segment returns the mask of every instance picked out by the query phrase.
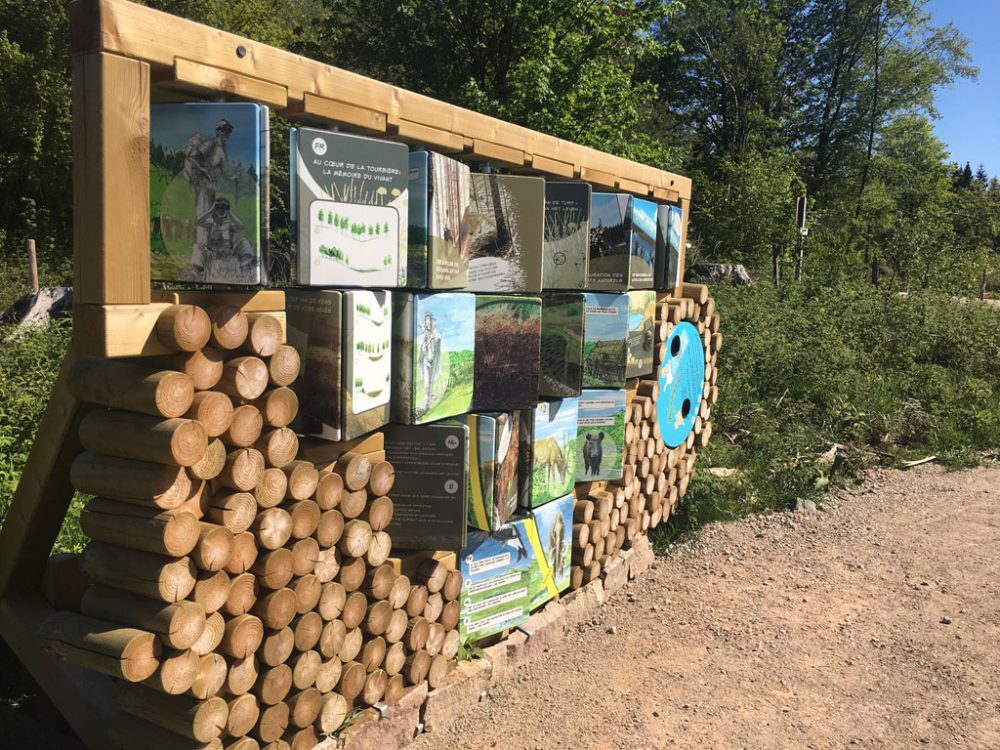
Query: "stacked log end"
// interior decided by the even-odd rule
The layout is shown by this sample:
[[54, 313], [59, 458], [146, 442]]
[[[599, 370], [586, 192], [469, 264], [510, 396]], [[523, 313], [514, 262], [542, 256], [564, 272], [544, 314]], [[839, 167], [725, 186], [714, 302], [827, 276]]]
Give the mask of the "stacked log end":
[[440, 682], [453, 664], [458, 648], [459, 574], [431, 560], [402, 573], [386, 529], [391, 519], [394, 472], [383, 453], [346, 453], [322, 470], [298, 458], [298, 436], [289, 428], [299, 407], [291, 385], [299, 372], [298, 354], [282, 342], [282, 327], [275, 317], [224, 306], [208, 309], [176, 304], [164, 312], [156, 328], [159, 341], [175, 354], [137, 361], [81, 359], [72, 376], [75, 397], [93, 406], [79, 429], [84, 451], [73, 464], [71, 474], [76, 489], [95, 496], [81, 514], [81, 527], [92, 540], [82, 558], [90, 586], [83, 594], [79, 612], [60, 611], [46, 622], [39, 636], [49, 653], [116, 678], [121, 721], [111, 732], [125, 748], [139, 736], [162, 747], [218, 746], [309, 746], [338, 729], [354, 708], [396, 701], [407, 685]]
[[624, 466], [622, 480], [577, 484], [575, 494], [571, 587], [576, 589], [599, 577], [617, 552], [630, 546], [640, 536], [668, 520], [687, 491], [694, 472], [698, 452], [707, 445], [712, 431], [711, 414], [718, 397], [718, 355], [723, 342], [714, 301], [703, 285], [683, 284], [681, 297], [660, 300], [656, 305], [654, 361], [656, 371], [667, 355], [666, 344], [675, 326], [685, 320], [695, 325], [701, 335], [705, 354], [705, 373], [701, 402], [693, 430], [682, 445], [672, 448], [665, 444], [657, 420], [658, 381], [651, 377], [629, 382], [628, 388]]

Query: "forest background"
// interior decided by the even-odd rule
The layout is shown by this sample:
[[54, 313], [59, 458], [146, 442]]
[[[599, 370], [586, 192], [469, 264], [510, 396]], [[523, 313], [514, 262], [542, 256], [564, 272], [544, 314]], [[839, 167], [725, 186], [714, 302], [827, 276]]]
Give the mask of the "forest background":
[[[701, 472], [683, 512], [662, 541], [709, 519], [792, 504], [860, 474], [866, 466], [933, 454], [954, 466], [995, 459], [1000, 441], [1000, 312], [986, 304], [955, 302], [1000, 286], [1000, 181], [970, 164], [955, 164], [933, 130], [935, 92], [977, 72], [965, 38], [955, 26], [935, 24], [924, 0], [488, 0], [156, 0], [151, 6], [552, 134], [693, 177], [689, 263], [743, 262], [757, 281], [753, 287], [715, 287], [726, 336], [714, 441], [700, 465], [728, 468], [729, 472]], [[0, 0], [0, 309], [27, 290], [24, 240], [37, 239], [43, 284], [68, 284], [71, 278], [72, 222], [68, 16], [63, 0]], [[64, 322], [0, 343], [0, 518], [13, 492], [69, 330]], [[279, 280], [289, 272], [286, 125], [272, 121], [272, 272]], [[809, 197], [809, 236], [801, 241], [795, 221], [795, 198]], [[83, 540], [69, 528], [58, 546], [77, 549]]]

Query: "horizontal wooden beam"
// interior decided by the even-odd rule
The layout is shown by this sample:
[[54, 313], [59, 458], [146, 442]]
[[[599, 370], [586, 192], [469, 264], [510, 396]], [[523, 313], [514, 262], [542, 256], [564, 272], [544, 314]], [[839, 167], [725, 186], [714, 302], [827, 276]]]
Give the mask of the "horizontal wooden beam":
[[409, 120], [401, 119], [389, 126], [389, 133], [399, 140], [412, 145], [425, 145], [433, 148], [443, 153], [460, 153], [464, 150], [465, 142], [462, 137], [450, 132], [408, 121]]
[[[93, 356], [115, 358], [153, 356], [172, 353], [159, 340], [156, 333], [156, 322], [160, 314], [174, 302], [164, 302], [141, 305], [79, 305], [74, 307], [74, 340], [78, 354]], [[281, 322], [284, 341], [286, 318], [284, 311], [268, 311]]]
[[[516, 164], [535, 163], [536, 156], [604, 174], [657, 188], [676, 191], [680, 197], [690, 198], [690, 179], [513, 124], [328, 65], [123, 0], [77, 0], [72, 4], [71, 31], [74, 54], [103, 50], [145, 61], [156, 69], [174, 69], [178, 57], [285, 88], [290, 102], [303, 102], [308, 94], [344, 103], [385, 115], [388, 126], [402, 127], [404, 121], [455, 135], [474, 150], [476, 142], [483, 142], [522, 152], [526, 156]], [[603, 186], [614, 188], [613, 181]]]
[[280, 109], [288, 106], [287, 90], [282, 86], [255, 78], [181, 58], [175, 58], [173, 69], [166, 71], [158, 71], [153, 74], [153, 84], [198, 95], [216, 96], [220, 93], [246, 100], [255, 101]]
[[282, 116], [294, 121], [325, 126], [331, 124], [347, 125], [345, 129], [374, 134], [384, 133], [387, 128], [387, 117], [383, 113], [344, 102], [305, 93], [302, 100], [294, 102], [281, 112]]
[[38, 592], [0, 601], [0, 634], [69, 724], [85, 746], [91, 750], [104, 750], [114, 746], [109, 737], [109, 729], [118, 711], [113, 699], [113, 681], [108, 677], [50, 657], [42, 652], [36, 634], [41, 624], [54, 610]]

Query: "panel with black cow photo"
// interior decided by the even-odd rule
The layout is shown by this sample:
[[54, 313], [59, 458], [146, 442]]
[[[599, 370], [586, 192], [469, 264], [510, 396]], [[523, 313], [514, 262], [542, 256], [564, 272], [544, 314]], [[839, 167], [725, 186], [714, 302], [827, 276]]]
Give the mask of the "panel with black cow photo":
[[623, 474], [623, 463], [625, 443], [625, 427], [626, 395], [624, 390], [618, 389], [585, 390], [578, 401], [577, 459], [576, 478], [579, 482], [622, 479]]
[[559, 400], [545, 401], [523, 411], [521, 421], [521, 465], [519, 473], [520, 491], [520, 506], [532, 508], [538, 507], [572, 492], [576, 478], [578, 401], [575, 397]]

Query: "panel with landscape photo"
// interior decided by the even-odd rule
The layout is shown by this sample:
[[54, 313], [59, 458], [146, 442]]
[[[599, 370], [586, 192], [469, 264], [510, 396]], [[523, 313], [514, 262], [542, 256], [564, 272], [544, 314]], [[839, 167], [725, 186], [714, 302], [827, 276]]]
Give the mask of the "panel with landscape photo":
[[474, 375], [473, 409], [477, 411], [512, 410], [536, 403], [538, 396], [539, 374], [539, 353], [541, 329], [541, 299], [536, 297], [518, 297], [506, 295], [481, 295], [476, 295], [476, 353]]
[[488, 292], [536, 293], [541, 291], [544, 226], [544, 182], [543, 178], [490, 174], [472, 174], [470, 180], [470, 253], [468, 287], [469, 291]]
[[150, 122], [151, 271], [153, 280], [222, 284], [261, 284], [265, 279], [266, 195], [268, 108], [249, 103], [182, 103], [151, 105]]
[[599, 293], [586, 293], [585, 333], [583, 379], [584, 388], [623, 387], [626, 376], [629, 299], [627, 294]]
[[592, 198], [589, 261], [587, 287], [592, 290], [628, 290], [631, 224], [629, 212], [630, 195], [594, 192]]
[[522, 450], [530, 459], [530, 464], [523, 461], [525, 489], [529, 491], [522, 494], [522, 505], [537, 507], [573, 491], [576, 474], [576, 443], [578, 412], [578, 403], [575, 397], [547, 402], [541, 402], [530, 412], [531, 418], [527, 430], [522, 430], [522, 434], [530, 433], [531, 437], [528, 451]]
[[629, 289], [652, 289], [654, 285], [654, 275], [656, 255], [657, 220], [657, 205], [650, 201], [632, 197], [631, 206], [631, 224], [629, 280]]
[[545, 294], [543, 298], [540, 355], [539, 395], [559, 398], [579, 395], [583, 382], [584, 326], [585, 298], [583, 294], [568, 293], [564, 294]]
[[626, 378], [634, 378], [652, 374], [653, 370], [654, 328], [654, 319], [656, 296], [653, 290], [637, 290], [628, 292], [629, 304], [629, 321]]

